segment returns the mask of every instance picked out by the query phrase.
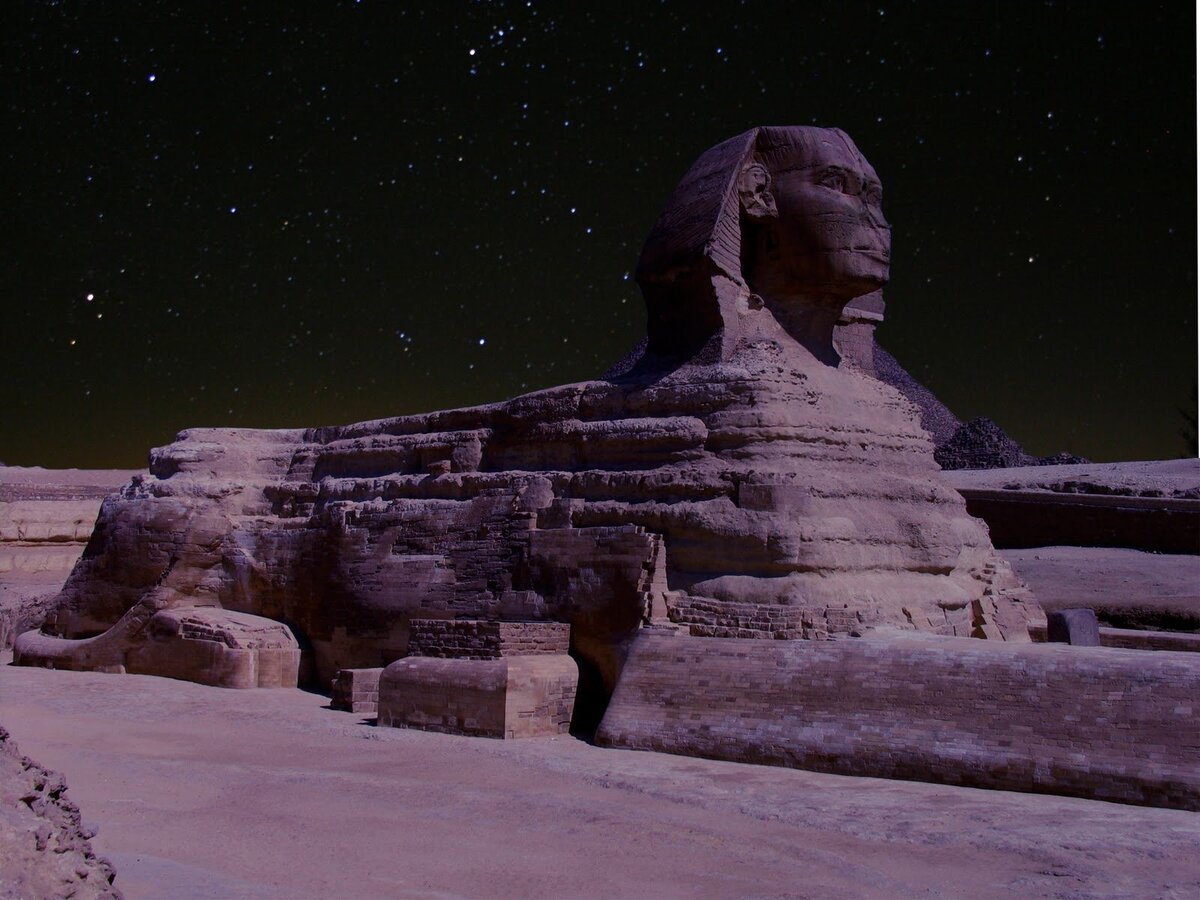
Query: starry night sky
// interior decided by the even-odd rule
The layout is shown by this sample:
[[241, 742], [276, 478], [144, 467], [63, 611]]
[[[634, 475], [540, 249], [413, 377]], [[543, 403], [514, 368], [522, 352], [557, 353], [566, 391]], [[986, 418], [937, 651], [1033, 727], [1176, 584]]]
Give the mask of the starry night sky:
[[1036, 455], [1068, 450], [1098, 460], [1175, 457], [1185, 451], [1178, 407], [1195, 408], [1197, 309], [1195, 5], [1185, 2], [569, 3], [301, 3], [12, 3], [2, 16], [5, 110], [2, 292], [5, 376], [0, 385], [0, 458], [9, 464], [133, 468], [181, 428], [199, 425], [292, 426], [338, 423], [489, 401], [599, 374], [642, 337], [645, 311], [631, 275], [643, 240], [681, 174], [710, 145], [756, 124], [834, 124], [847, 130], [882, 177], [893, 234], [892, 282], [880, 342], [963, 419], [987, 414]]

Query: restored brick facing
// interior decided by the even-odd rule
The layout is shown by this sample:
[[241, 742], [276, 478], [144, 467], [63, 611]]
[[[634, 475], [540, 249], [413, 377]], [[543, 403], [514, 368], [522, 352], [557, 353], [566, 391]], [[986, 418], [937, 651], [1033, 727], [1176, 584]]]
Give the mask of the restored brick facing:
[[570, 627], [567, 623], [547, 622], [504, 622], [472, 620], [413, 619], [410, 625], [409, 656], [461, 659], [497, 659], [514, 656], [564, 654], [568, 652]]
[[901, 778], [998, 789], [1056, 793], [1123, 802], [1200, 810], [1200, 660], [1194, 654], [1048, 645], [1000, 645], [962, 638], [870, 638], [815, 642], [722, 639], [644, 634], [638, 636], [596, 739], [600, 744], [862, 776]]

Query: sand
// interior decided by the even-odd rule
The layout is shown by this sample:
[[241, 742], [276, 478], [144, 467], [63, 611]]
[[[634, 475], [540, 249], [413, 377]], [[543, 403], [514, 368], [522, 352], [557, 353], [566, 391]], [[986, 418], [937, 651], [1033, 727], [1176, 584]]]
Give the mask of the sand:
[[1200, 893], [1200, 815], [1082, 800], [840, 776], [593, 747], [569, 737], [504, 742], [372, 727], [363, 717], [329, 710], [326, 697], [297, 690], [230, 691], [152, 677], [62, 672], [6, 666], [0, 670], [0, 719], [29, 756], [64, 773], [85, 821], [99, 827], [93, 846], [117, 866], [117, 885], [129, 898], [610, 897], [987, 897], [1194, 896]]

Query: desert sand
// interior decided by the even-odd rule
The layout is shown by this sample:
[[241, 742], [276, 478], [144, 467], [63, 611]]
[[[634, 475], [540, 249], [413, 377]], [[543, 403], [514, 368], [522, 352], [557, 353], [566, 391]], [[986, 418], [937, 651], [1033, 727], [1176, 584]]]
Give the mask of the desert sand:
[[128, 898], [562, 897], [833, 897], [1094, 897], [1188, 897], [1200, 892], [1200, 815], [1057, 797], [858, 778], [593, 747], [570, 737], [499, 741], [375, 727], [360, 716], [330, 710], [325, 696], [292, 689], [232, 691], [154, 677], [65, 672], [5, 666], [0, 694], [0, 718], [26, 753], [67, 775], [70, 794], [97, 832], [92, 845], [116, 865], [118, 886]]

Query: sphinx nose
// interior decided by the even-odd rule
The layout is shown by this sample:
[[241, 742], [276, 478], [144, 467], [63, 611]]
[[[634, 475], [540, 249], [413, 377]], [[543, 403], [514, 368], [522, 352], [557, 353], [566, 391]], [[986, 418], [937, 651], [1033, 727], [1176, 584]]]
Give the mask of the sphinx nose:
[[863, 204], [863, 219], [873, 226], [879, 228], [890, 230], [891, 227], [883, 215], [882, 210], [865, 202]]

